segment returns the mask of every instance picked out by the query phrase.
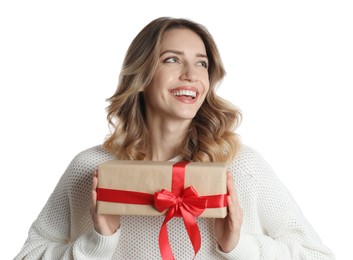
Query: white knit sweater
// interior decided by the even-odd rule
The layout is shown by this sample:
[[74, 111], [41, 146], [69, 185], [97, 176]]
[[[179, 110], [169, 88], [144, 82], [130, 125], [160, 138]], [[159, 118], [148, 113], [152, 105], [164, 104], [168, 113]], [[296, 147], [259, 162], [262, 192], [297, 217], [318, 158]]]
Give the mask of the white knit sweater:
[[[164, 217], [122, 216], [120, 229], [114, 234], [110, 236], [99, 235], [93, 228], [89, 210], [90, 206], [90, 194], [92, 174], [99, 163], [112, 159], [111, 155], [104, 151], [100, 145], [81, 152], [76, 156], [68, 167], [37, 219], [30, 228], [28, 237], [22, 249], [15, 259], [83, 259], [160, 259], [158, 236]], [[244, 214], [239, 245], [229, 254], [222, 253], [217, 247], [214, 235], [213, 219], [203, 218], [197, 219], [202, 239], [201, 248], [195, 259], [237, 259], [241, 260], [262, 259], [309, 259], [314, 260], [335, 258], [329, 249], [323, 245], [316, 233], [303, 216], [300, 210], [289, 193], [260, 155], [250, 147], [244, 146], [230, 167]], [[168, 224], [168, 232], [173, 252], [176, 259], [193, 259], [193, 250], [181, 218], [173, 218]]]

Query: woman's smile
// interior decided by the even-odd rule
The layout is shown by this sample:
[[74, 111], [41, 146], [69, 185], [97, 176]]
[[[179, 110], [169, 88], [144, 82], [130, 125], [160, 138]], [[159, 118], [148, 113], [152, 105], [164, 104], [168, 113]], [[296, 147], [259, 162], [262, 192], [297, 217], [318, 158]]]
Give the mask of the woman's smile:
[[181, 102], [189, 104], [193, 104], [193, 103], [197, 102], [198, 94], [199, 93], [197, 89], [198, 88], [190, 87], [177, 87], [179, 88], [172, 89], [170, 92], [174, 98]]

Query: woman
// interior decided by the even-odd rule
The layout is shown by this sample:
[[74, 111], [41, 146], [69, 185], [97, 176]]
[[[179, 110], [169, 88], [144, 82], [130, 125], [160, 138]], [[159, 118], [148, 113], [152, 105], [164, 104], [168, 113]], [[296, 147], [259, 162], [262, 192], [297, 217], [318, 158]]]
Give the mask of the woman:
[[[195, 258], [196, 259], [333, 259], [332, 252], [323, 245], [315, 232], [303, 216], [290, 195], [258, 153], [249, 147], [241, 145], [234, 131], [241, 119], [241, 112], [215, 94], [215, 88], [225, 74], [219, 53], [212, 37], [204, 27], [189, 20], [168, 18], [159, 18], [147, 25], [135, 38], [127, 51], [116, 93], [109, 99], [108, 118], [112, 131], [103, 145], [94, 147], [80, 153], [72, 161], [40, 214], [30, 229], [28, 238], [16, 259], [161, 259], [157, 239], [164, 217], [96, 215], [97, 165], [113, 158], [129, 160], [177, 161], [182, 160], [208, 162], [229, 162], [228, 182], [228, 216], [223, 219], [211, 219], [201, 218], [197, 220], [203, 243]], [[181, 218], [174, 218], [167, 226], [175, 259], [193, 259], [194, 253]]]

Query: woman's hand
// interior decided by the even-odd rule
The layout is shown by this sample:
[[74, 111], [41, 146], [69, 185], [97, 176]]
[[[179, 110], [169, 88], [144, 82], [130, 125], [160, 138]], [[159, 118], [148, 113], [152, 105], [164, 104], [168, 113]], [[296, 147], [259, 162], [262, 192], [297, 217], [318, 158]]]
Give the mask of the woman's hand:
[[238, 199], [235, 188], [234, 181], [230, 172], [227, 172], [227, 189], [229, 194], [227, 198], [228, 202], [228, 215], [224, 218], [219, 218], [215, 220], [215, 234], [217, 242], [223, 252], [229, 252], [235, 248], [239, 242], [240, 232], [241, 227], [243, 219], [243, 212]]
[[91, 214], [95, 230], [100, 234], [105, 236], [114, 234], [120, 226], [120, 216], [116, 215], [97, 214], [96, 208], [97, 200], [97, 194], [96, 190], [98, 182], [98, 177], [97, 179], [98, 171], [95, 171], [93, 175], [92, 184], [92, 199]]

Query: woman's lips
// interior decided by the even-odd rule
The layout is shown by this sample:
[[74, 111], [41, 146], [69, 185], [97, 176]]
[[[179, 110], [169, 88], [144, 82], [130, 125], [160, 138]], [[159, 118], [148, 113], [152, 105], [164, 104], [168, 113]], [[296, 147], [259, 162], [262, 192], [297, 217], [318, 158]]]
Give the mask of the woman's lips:
[[170, 92], [173, 96], [175, 98], [179, 101], [185, 103], [191, 104], [197, 102], [198, 92], [197, 88], [193, 87], [177, 87], [179, 88], [172, 89]]

